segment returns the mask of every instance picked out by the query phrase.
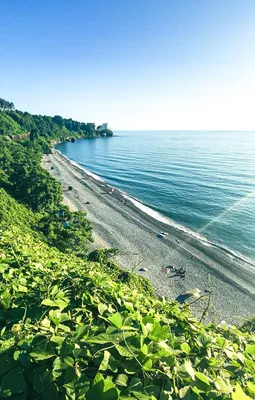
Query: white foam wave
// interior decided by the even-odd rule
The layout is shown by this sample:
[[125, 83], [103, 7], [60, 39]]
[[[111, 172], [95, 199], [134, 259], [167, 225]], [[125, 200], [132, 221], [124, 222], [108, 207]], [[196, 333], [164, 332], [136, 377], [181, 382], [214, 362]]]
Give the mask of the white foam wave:
[[89, 176], [90, 176], [94, 179], [105, 183], [105, 182], [102, 178], [88, 170], [84, 167], [79, 164], [73, 160], [66, 156], [58, 150], [56, 149], [54, 150], [57, 152], [63, 157], [71, 164], [75, 166], [77, 168], [84, 172]]
[[98, 181], [102, 182], [111, 188], [120, 192], [125, 199], [130, 201], [134, 206], [138, 208], [145, 213], [155, 219], [167, 225], [171, 226], [184, 233], [198, 240], [203, 242], [204, 245], [209, 247], [213, 246], [226, 251], [230, 257], [237, 257], [250, 264], [254, 265], [250, 259], [235, 251], [231, 250], [223, 245], [218, 244], [213, 242], [209, 240], [197, 233], [183, 226], [178, 224], [154, 210], [142, 203], [137, 199], [130, 196], [125, 192], [123, 190], [114, 188], [108, 184], [104, 179], [88, 170], [59, 151], [59, 150], [55, 149], [56, 153], [57, 152], [69, 162], [77, 168], [84, 172], [89, 176]]
[[203, 241], [205, 245], [210, 246], [211, 246], [211, 243], [204, 237], [195, 232], [194, 232], [183, 226], [178, 224], [154, 210], [132, 197], [128, 195], [123, 191], [118, 189], [127, 200], [128, 200], [138, 208], [145, 213], [155, 219], [166, 224], [176, 228], [176, 229], [196, 238], [197, 239]]

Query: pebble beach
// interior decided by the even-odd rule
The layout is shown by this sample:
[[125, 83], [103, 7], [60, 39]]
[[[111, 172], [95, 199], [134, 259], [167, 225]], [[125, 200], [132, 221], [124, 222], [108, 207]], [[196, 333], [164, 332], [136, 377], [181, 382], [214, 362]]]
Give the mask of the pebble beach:
[[[206, 241], [191, 235], [160, 215], [155, 216], [152, 210], [121, 192], [93, 174], [72, 162], [54, 149], [52, 154], [45, 155], [41, 165], [47, 170], [61, 183], [63, 188], [64, 202], [72, 210], [83, 210], [93, 226], [94, 238], [91, 248], [119, 248], [119, 255], [114, 258], [120, 266], [141, 275], [150, 280], [156, 295], [174, 300], [187, 291], [198, 288], [203, 293], [211, 292], [207, 321], [218, 322], [224, 320], [228, 323], [241, 323], [255, 312], [255, 265], [220, 248]], [[194, 305], [194, 313], [199, 318], [205, 308], [208, 297], [205, 295], [203, 299], [198, 301]], [[185, 274], [181, 276], [179, 270], [185, 270]], [[73, 190], [67, 190], [70, 185]]]

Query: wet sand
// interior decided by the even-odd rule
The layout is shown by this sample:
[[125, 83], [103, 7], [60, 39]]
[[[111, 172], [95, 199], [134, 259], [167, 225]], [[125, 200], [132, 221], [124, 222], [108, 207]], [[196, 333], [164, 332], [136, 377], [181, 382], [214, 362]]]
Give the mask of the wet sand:
[[[64, 202], [73, 210], [80, 210], [85, 211], [94, 228], [94, 242], [91, 247], [96, 248], [117, 247], [120, 254], [114, 258], [121, 267], [131, 270], [149, 279], [153, 286], [156, 294], [173, 300], [182, 293], [192, 289], [211, 290], [211, 303], [207, 320], [218, 322], [223, 319], [229, 323], [241, 323], [246, 318], [255, 314], [255, 265], [244, 260], [214, 245], [196, 238], [172, 225], [156, 220], [135, 206], [132, 202], [116, 189], [112, 192], [111, 186], [101, 180], [96, 179], [68, 161], [64, 156], [53, 150], [53, 154], [45, 156], [41, 165], [50, 172], [63, 186]], [[193, 307], [195, 314], [199, 317], [206, 305], [207, 297], [203, 300], [199, 300]], [[181, 279], [169, 266], [173, 266], [177, 270], [183, 267], [186, 271], [185, 279]], [[165, 232], [168, 234], [160, 237], [159, 232]], [[72, 186], [73, 190], [67, 191], [68, 186]]]

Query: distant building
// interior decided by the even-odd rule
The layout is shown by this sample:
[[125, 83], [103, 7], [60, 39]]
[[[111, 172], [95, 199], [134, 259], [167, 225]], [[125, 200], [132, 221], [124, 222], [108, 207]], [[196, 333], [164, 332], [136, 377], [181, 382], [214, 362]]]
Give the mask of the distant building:
[[109, 129], [107, 128], [108, 124], [109, 123], [104, 123], [98, 127], [97, 130], [100, 132], [104, 130]]

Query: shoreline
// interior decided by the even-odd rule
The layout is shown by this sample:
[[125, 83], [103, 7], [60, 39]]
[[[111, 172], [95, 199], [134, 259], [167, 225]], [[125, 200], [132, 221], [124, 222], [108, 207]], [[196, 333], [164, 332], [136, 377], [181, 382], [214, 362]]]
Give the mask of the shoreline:
[[[160, 221], [141, 209], [145, 207], [152, 211], [158, 213], [125, 193], [116, 189], [112, 192], [112, 186], [99, 177], [63, 155], [57, 150], [53, 150], [53, 154], [44, 157], [42, 164], [51, 174], [65, 186], [72, 185], [73, 191], [64, 191], [64, 201], [72, 210], [84, 210], [92, 224], [95, 239], [94, 248], [111, 247], [118, 247], [120, 254], [115, 259], [120, 266], [140, 274], [150, 280], [154, 288], [156, 294], [174, 299], [185, 291], [197, 288], [202, 290], [211, 289], [212, 303], [218, 312], [215, 312], [212, 307], [208, 319], [212, 321], [226, 320], [231, 323], [238, 322], [254, 314], [255, 304], [255, 265], [226, 249], [204, 238], [189, 234], [189, 230], [182, 229], [162, 215], [162, 220]], [[166, 268], [169, 265], [173, 265], [177, 268], [185, 268], [187, 274], [185, 279], [179, 279], [171, 274]], [[200, 313], [198, 304], [194, 309], [196, 316]], [[167, 236], [159, 237], [159, 232], [167, 232]], [[147, 271], [139, 271], [140, 267], [145, 268]], [[89, 200], [89, 204], [84, 203], [84, 199]], [[139, 203], [140, 207], [133, 203]]]
[[53, 150], [56, 152], [68, 162], [78, 169], [90, 176], [97, 181], [104, 183], [104, 185], [110, 189], [114, 188], [114, 194], [113, 192], [112, 197], [116, 196], [116, 192], [125, 199], [130, 202], [137, 208], [138, 208], [144, 213], [158, 222], [162, 222], [166, 228], [169, 226], [179, 232], [186, 234], [193, 239], [201, 241], [205, 245], [214, 247], [228, 254], [233, 257], [254, 267], [255, 269], [255, 261], [238, 252], [218, 243], [206, 238], [206, 237], [186, 227], [175, 222], [168, 217], [155, 210], [148, 205], [144, 204], [137, 198], [133, 197], [121, 189], [119, 189], [111, 185], [106, 181], [98, 175], [88, 170], [56, 149]]

